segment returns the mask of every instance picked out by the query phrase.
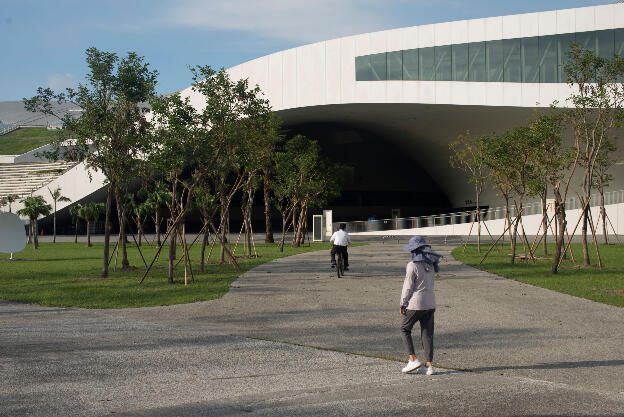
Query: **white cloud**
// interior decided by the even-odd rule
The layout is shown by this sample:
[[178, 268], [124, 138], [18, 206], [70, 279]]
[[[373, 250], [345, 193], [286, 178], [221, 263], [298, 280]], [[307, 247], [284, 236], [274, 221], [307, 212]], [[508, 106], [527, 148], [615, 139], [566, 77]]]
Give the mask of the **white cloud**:
[[67, 88], [72, 88], [77, 86], [76, 78], [73, 74], [67, 73], [61, 74], [55, 73], [48, 76], [48, 86], [53, 90], [59, 92], [64, 90]]
[[370, 5], [380, 6], [379, 2], [372, 2], [352, 0], [266, 0], [262, 1], [254, 0], [185, 0], [167, 13], [167, 20], [172, 24], [214, 30], [226, 30], [250, 32], [261, 37], [302, 42], [311, 42], [388, 28], [392, 24]]

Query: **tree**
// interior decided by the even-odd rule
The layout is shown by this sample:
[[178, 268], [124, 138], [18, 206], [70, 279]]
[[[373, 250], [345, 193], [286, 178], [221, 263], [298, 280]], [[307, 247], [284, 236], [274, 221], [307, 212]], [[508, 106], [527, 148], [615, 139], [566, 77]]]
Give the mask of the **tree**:
[[612, 155], [614, 155], [616, 150], [616, 145], [610, 141], [605, 141], [596, 159], [596, 164], [593, 172], [592, 187], [596, 189], [600, 196], [600, 218], [602, 223], [603, 239], [605, 244], [609, 244], [607, 226], [608, 217], [606, 212], [604, 195], [605, 189], [614, 178], [609, 172], [610, 169], [616, 162]]
[[48, 190], [53, 201], [53, 243], [57, 242], [56, 241], [56, 216], [57, 208], [56, 210], [57, 201], [64, 202], [69, 202], [72, 200], [67, 197], [62, 195], [60, 186], [53, 191], [48, 187]]
[[563, 251], [565, 234], [567, 226], [565, 201], [566, 202], [571, 181], [578, 162], [578, 152], [565, 147], [562, 142], [563, 124], [565, 113], [552, 107], [550, 113], [539, 116], [529, 122], [530, 135], [535, 139], [537, 151], [534, 156], [537, 169], [545, 184], [549, 184], [554, 196], [555, 203], [554, 212], [556, 223], [555, 251], [551, 271], [553, 275], [557, 273]]
[[[568, 121], [573, 125], [575, 145], [578, 152], [580, 165], [584, 168], [581, 201], [584, 208], [582, 224], [582, 241], [584, 260], [584, 265], [589, 267], [590, 261], [587, 240], [587, 227], [590, 214], [589, 206], [595, 169], [601, 154], [601, 149], [613, 134], [615, 129], [621, 126], [624, 119], [624, 86], [621, 81], [624, 76], [624, 58], [615, 55], [612, 59], [607, 59], [597, 56], [592, 51], [586, 50], [576, 44], [572, 44], [570, 49], [567, 53], [568, 60], [564, 67], [566, 72], [567, 82], [574, 91], [568, 99], [573, 106], [568, 113]], [[602, 264], [596, 239], [593, 232], [599, 268]], [[594, 224], [589, 223], [592, 229]]]
[[80, 208], [79, 212], [81, 217], [85, 220], [86, 224], [87, 243], [87, 247], [92, 246], [90, 238], [90, 222], [98, 220], [105, 212], [106, 208], [103, 203], [90, 202]]
[[[147, 198], [148, 192], [145, 188], [141, 188], [135, 195], [128, 193], [126, 206], [132, 215], [137, 228], [138, 240], [137, 245], [140, 246], [142, 245], [143, 228], [143, 224], [147, 215], [153, 211], [152, 202]], [[139, 199], [144, 199], [144, 201], [139, 201]]]
[[161, 180], [154, 185], [154, 188], [149, 195], [148, 200], [150, 203], [149, 207], [152, 208], [152, 211], [155, 215], [154, 220], [156, 236], [157, 236], [157, 245], [161, 247], [161, 226], [162, 220], [160, 215], [160, 211], [161, 207], [170, 205], [170, 195], [165, 184]]
[[78, 229], [79, 221], [81, 217], [80, 210], [82, 209], [82, 205], [80, 204], [75, 204], [70, 207], [69, 212], [70, 215], [75, 226], [75, 239], [74, 243], [77, 243]]
[[260, 87], [249, 88], [247, 80], [232, 81], [225, 70], [216, 71], [208, 66], [199, 66], [191, 69], [193, 76], [193, 90], [202, 95], [205, 105], [199, 115], [199, 124], [205, 128], [209, 128], [207, 146], [203, 151], [207, 153], [207, 157], [199, 160], [198, 171], [201, 176], [207, 176], [211, 181], [211, 190], [219, 203], [219, 216], [220, 220], [218, 229], [221, 246], [220, 259], [223, 263], [226, 250], [230, 207], [233, 198], [243, 185], [245, 180], [245, 174], [243, 156], [249, 127], [256, 123], [257, 118], [267, 114], [268, 102], [260, 96]]
[[202, 219], [202, 224], [203, 236], [200, 254], [200, 272], [204, 272], [206, 260], [205, 257], [205, 251], [210, 234], [210, 227], [212, 224], [212, 219], [218, 208], [218, 207], [215, 197], [208, 192], [208, 186], [203, 186], [198, 188], [194, 202], [193, 207], [199, 211]]
[[39, 88], [36, 95], [30, 99], [24, 99], [25, 107], [29, 110], [55, 115], [51, 102], [73, 102], [83, 110], [77, 118], [69, 114], [56, 116], [63, 121], [64, 127], [60, 136], [54, 143], [56, 150], [48, 155], [52, 159], [57, 159], [65, 139], [74, 139], [74, 146], [64, 154], [67, 159], [84, 160], [90, 169], [101, 171], [106, 177], [108, 184], [105, 211], [105, 231], [102, 276], [108, 276], [108, 263], [110, 240], [110, 222], [112, 198], [114, 193], [118, 206], [118, 212], [121, 228], [122, 267], [128, 267], [125, 233], [125, 223], [126, 210], [123, 203], [127, 182], [135, 176], [137, 169], [143, 142], [146, 136], [148, 123], [145, 116], [149, 109], [143, 104], [154, 96], [157, 75], [157, 71], [152, 71], [142, 57], [133, 52], [121, 59], [114, 53], [101, 51], [95, 48], [86, 49], [88, 71], [85, 84], [80, 84], [77, 90], [67, 89], [66, 93], [56, 93], [50, 89]]
[[485, 144], [486, 138], [483, 136], [472, 137], [468, 131], [465, 135], [460, 135], [458, 140], [449, 144], [449, 148], [451, 152], [450, 163], [453, 168], [461, 169], [469, 175], [468, 182], [473, 184], [476, 198], [477, 239], [477, 252], [480, 253], [481, 220], [480, 201], [480, 197], [487, 180], [486, 164], [485, 157], [486, 157]]
[[[518, 226], [522, 223], [523, 201], [525, 197], [537, 194], [543, 187], [543, 181], [535, 164], [536, 154], [539, 150], [537, 141], [527, 126], [519, 126], [500, 135], [494, 135], [485, 137], [486, 164], [492, 173], [492, 180], [501, 189], [512, 191], [514, 197], [515, 219], [511, 222], [513, 229], [511, 236], [511, 264], [515, 263]], [[525, 233], [523, 232], [524, 245], [530, 249]]]
[[[162, 173], [169, 188], [168, 207], [172, 222], [165, 236], [165, 241], [169, 236], [169, 257], [168, 280], [170, 284], [174, 282], [173, 274], [176, 243], [176, 235], [179, 231], [179, 227], [191, 208], [192, 196], [196, 189], [203, 179], [199, 168], [205, 155], [204, 151], [209, 147], [207, 131], [198, 122], [198, 112], [190, 103], [188, 98], [182, 99], [178, 93], [173, 95], [154, 98], [151, 102], [154, 114], [154, 123], [151, 134], [150, 147], [147, 151], [148, 163], [155, 169]], [[186, 167], [190, 167], [191, 171], [190, 177], [182, 175]], [[163, 245], [161, 243], [152, 264], [158, 256]], [[188, 256], [185, 248], [184, 257]], [[145, 272], [144, 279], [149, 270]]]
[[22, 200], [24, 207], [16, 212], [18, 215], [28, 217], [30, 221], [30, 229], [29, 227], [30, 234], [33, 238], [34, 249], [38, 249], [38, 236], [37, 219], [41, 216], [48, 216], [52, 210], [52, 206], [46, 203], [44, 197], [40, 196], [33, 196], [31, 195]]
[[3, 206], [8, 204], [9, 212], [10, 214], [12, 211], [12, 206], [11, 208], [12, 203], [13, 203], [19, 200], [19, 196], [16, 194], [9, 194], [1, 199], [0, 202], [0, 206]]
[[242, 132], [244, 136], [241, 146], [241, 162], [244, 178], [242, 189], [242, 201], [243, 223], [245, 234], [245, 244], [247, 251], [247, 256], [251, 256], [252, 218], [253, 205], [256, 192], [262, 183], [264, 195], [265, 227], [265, 242], [269, 243], [273, 240], [271, 226], [270, 211], [269, 176], [272, 166], [272, 156], [278, 142], [282, 139], [278, 132], [281, 121], [272, 113], [268, 103], [261, 101], [256, 101], [257, 107], [250, 110], [251, 116], [242, 120]]
[[275, 168], [275, 178], [273, 182], [273, 190], [277, 208], [280, 212], [282, 217], [282, 237], [280, 243], [280, 250], [282, 252], [287, 231], [292, 227], [293, 231], [293, 246], [298, 246], [303, 242], [307, 225], [308, 211], [321, 206], [339, 195], [341, 182], [350, 176], [352, 170], [345, 166], [333, 163], [322, 156], [318, 142], [301, 135], [297, 135], [285, 143], [282, 150], [276, 152], [274, 158]]

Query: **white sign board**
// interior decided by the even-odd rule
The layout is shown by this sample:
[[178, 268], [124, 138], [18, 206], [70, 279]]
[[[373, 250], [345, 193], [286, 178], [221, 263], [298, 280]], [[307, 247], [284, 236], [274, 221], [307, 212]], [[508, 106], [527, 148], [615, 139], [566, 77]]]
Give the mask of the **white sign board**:
[[319, 241], [323, 241], [323, 236], [324, 232], [323, 227], [323, 216], [321, 215], [313, 215], [313, 241], [315, 242]]
[[0, 252], [7, 253], [11, 253], [18, 252], [24, 249], [26, 245], [26, 235], [24, 225], [21, 219], [16, 214], [0, 212]]
[[546, 204], [547, 212], [549, 215], [553, 215], [555, 211], [555, 199], [546, 199]]
[[331, 237], [333, 233], [333, 227], [332, 210], [324, 210], [323, 212], [323, 216], [325, 224], [325, 236], [327, 237]]

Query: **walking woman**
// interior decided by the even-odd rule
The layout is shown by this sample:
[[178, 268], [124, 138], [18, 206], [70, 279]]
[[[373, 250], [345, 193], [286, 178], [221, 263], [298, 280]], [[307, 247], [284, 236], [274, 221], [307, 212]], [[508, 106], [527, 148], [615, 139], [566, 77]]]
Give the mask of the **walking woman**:
[[432, 365], [433, 355], [434, 315], [436, 307], [434, 289], [434, 275], [438, 270], [438, 265], [442, 256], [433, 251], [422, 236], [413, 236], [403, 250], [411, 252], [411, 259], [406, 268], [406, 275], [403, 286], [400, 303], [400, 313], [403, 317], [401, 331], [404, 343], [409, 356], [409, 361], [402, 370], [403, 374], [416, 371], [424, 364], [416, 358], [411, 332], [416, 322], [420, 322], [421, 334], [421, 340], [425, 354], [424, 363], [427, 368], [426, 375], [434, 375], [435, 371]]

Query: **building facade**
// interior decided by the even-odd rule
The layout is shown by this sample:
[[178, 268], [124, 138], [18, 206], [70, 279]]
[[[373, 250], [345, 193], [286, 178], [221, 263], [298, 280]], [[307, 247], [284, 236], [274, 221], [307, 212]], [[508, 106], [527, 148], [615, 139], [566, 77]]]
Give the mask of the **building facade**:
[[[448, 144], [467, 131], [476, 134], [499, 133], [523, 123], [537, 111], [543, 111], [555, 102], [566, 107], [571, 88], [566, 84], [563, 68], [570, 43], [575, 42], [603, 57], [624, 56], [624, 3], [599, 6], [449, 22], [396, 29], [329, 40], [282, 51], [241, 64], [228, 70], [232, 79], [248, 78], [251, 85], [258, 84], [284, 122], [288, 132], [305, 134], [319, 140], [328, 155], [355, 166], [355, 177], [347, 184], [343, 197], [334, 208], [346, 217], [365, 218], [372, 216], [390, 217], [391, 208], [399, 208], [402, 215], [417, 215], [469, 207], [473, 204], [473, 192], [463, 173], [450, 167]], [[501, 203], [494, 191], [487, 189], [483, 204], [492, 206]], [[613, 173], [617, 180], [610, 186], [624, 188], [621, 165], [616, 164]], [[182, 92], [200, 107], [201, 100], [190, 88]]]

